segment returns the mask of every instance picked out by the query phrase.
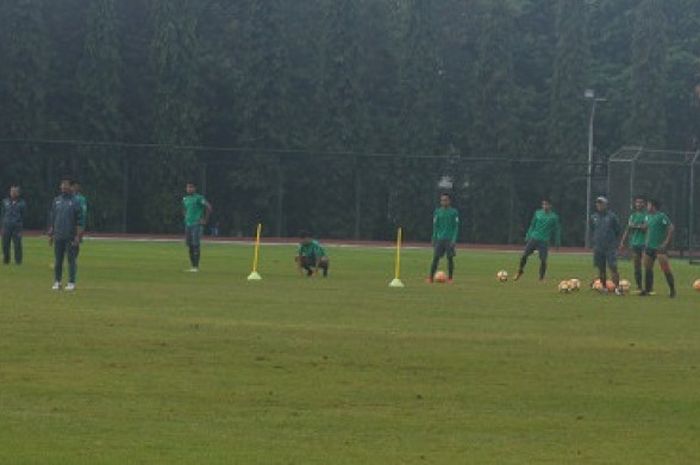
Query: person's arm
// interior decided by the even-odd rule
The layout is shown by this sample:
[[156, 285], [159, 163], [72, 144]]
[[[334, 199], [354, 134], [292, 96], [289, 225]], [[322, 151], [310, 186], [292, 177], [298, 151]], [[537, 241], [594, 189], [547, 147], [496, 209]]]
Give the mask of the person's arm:
[[76, 236], [74, 239], [74, 245], [79, 244], [84, 231], [84, 227], [83, 210], [82, 206], [79, 204], [75, 210], [75, 214], [74, 212], [75, 217], [76, 229]]
[[630, 229], [632, 228], [632, 224], [628, 224], [623, 233], [619, 244], [619, 248], [620, 250], [624, 249], [626, 243], [628, 238]]
[[558, 249], [561, 245], [561, 223], [559, 218], [557, 215], [557, 217], [554, 230], [554, 235], [555, 245]]
[[454, 227], [454, 231], [451, 240], [452, 246], [456, 245], [459, 233], [460, 221], [459, 217], [459, 213], [456, 213], [455, 215], [453, 227]]
[[533, 216], [525, 237], [525, 240], [528, 241], [530, 240], [535, 228], [536, 222], [536, 214], [533, 215]]
[[213, 211], [212, 205], [207, 201], [203, 199], [203, 204], [205, 208], [205, 213], [204, 217], [200, 223], [204, 225], [208, 224], [211, 215]]
[[437, 239], [437, 212], [434, 213], [433, 222], [433, 231], [431, 240], [432, 244], [435, 244]]
[[667, 249], [671, 242], [673, 235], [675, 231], [675, 227], [673, 224], [669, 224], [666, 237], [661, 245], [661, 249], [666, 253]]
[[49, 238], [48, 241], [50, 246], [51, 245], [53, 244], [54, 227], [53, 229], [55, 214], [55, 201], [51, 206], [48, 217], [47, 234]]

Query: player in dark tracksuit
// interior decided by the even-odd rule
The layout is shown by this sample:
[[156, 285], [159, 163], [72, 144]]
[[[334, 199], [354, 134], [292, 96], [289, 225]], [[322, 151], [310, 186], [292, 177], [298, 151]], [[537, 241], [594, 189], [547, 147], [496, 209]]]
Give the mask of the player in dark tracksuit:
[[452, 283], [454, 275], [454, 259], [456, 255], [456, 245], [460, 228], [459, 212], [451, 206], [451, 195], [447, 193], [443, 193], [440, 197], [440, 206], [434, 211], [432, 243], [433, 247], [433, 258], [430, 268], [430, 274], [426, 281], [432, 283], [441, 259], [443, 256], [447, 256], [448, 268], [448, 282]]
[[70, 180], [61, 180], [61, 194], [54, 199], [50, 213], [49, 222], [49, 244], [53, 245], [55, 257], [54, 270], [55, 277], [54, 290], [61, 290], [64, 258], [67, 258], [69, 269], [69, 280], [65, 290], [70, 291], [75, 290], [77, 274], [77, 259], [76, 252], [79, 245], [82, 233], [82, 209], [80, 204], [73, 194]]
[[7, 265], [10, 263], [11, 255], [11, 245], [14, 245], [14, 258], [17, 265], [21, 264], [23, 259], [22, 236], [24, 211], [26, 210], [26, 204], [24, 200], [20, 198], [20, 190], [19, 186], [12, 186], [10, 189], [10, 196], [2, 201], [2, 214], [0, 226], [2, 241], [3, 263]]
[[620, 279], [617, 263], [617, 253], [619, 246], [622, 229], [619, 219], [616, 214], [609, 210], [608, 205], [608, 200], [604, 197], [599, 197], [595, 203], [597, 211], [591, 215], [590, 224], [592, 236], [594, 259], [594, 265], [598, 271], [598, 275], [604, 290], [607, 279], [607, 269], [609, 268], [611, 272], [616, 294], [623, 295], [619, 285]]

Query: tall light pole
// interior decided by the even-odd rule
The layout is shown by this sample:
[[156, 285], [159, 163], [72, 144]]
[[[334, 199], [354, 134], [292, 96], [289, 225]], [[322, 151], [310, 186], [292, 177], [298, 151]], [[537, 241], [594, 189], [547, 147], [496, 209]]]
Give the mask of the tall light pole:
[[589, 222], [592, 212], [592, 188], [593, 166], [594, 138], [594, 126], [597, 103], [607, 101], [603, 98], [597, 98], [593, 89], [587, 89], [583, 95], [586, 99], [591, 101], [591, 107], [588, 132], [588, 155], [587, 174], [586, 213], [585, 232], [585, 248], [591, 248], [591, 238]]

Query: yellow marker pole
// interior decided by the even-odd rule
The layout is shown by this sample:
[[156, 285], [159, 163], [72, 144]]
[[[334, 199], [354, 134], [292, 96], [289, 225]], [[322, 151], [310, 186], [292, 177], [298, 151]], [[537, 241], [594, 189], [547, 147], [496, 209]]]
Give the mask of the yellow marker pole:
[[402, 228], [398, 228], [397, 235], [396, 246], [395, 269], [395, 276], [389, 285], [389, 287], [397, 288], [401, 288], [405, 287], [403, 283], [400, 278], [401, 262], [401, 251], [403, 235], [402, 234]]
[[262, 229], [262, 224], [258, 224], [257, 228], [256, 235], [254, 250], [253, 268], [251, 274], [246, 278], [250, 281], [258, 281], [262, 280], [262, 276], [258, 273], [259, 257], [259, 253], [261, 237]]

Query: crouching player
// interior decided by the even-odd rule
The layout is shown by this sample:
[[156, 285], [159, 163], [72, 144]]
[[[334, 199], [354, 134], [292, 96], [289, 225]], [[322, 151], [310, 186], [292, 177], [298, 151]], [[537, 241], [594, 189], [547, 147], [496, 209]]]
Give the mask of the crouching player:
[[648, 202], [648, 213], [646, 226], [647, 232], [645, 255], [644, 259], [645, 279], [645, 283], [644, 291], [639, 295], [646, 296], [652, 294], [654, 283], [654, 262], [658, 258], [660, 266], [665, 275], [670, 291], [670, 298], [676, 297], [675, 280], [670, 265], [667, 249], [670, 244], [674, 231], [674, 226], [666, 214], [660, 211], [661, 205], [659, 201], [651, 199]]
[[310, 278], [313, 274], [317, 274], [319, 269], [322, 270], [324, 278], [328, 276], [329, 264], [329, 259], [324, 249], [318, 241], [311, 238], [311, 235], [307, 232], [300, 233], [301, 241], [298, 249], [298, 253], [295, 259], [300, 273], [306, 272], [306, 276]]

